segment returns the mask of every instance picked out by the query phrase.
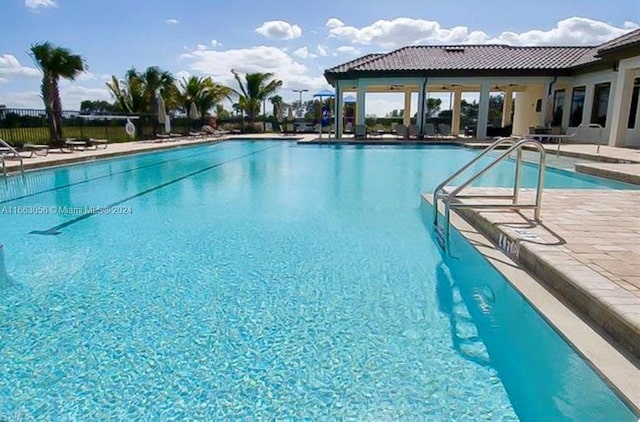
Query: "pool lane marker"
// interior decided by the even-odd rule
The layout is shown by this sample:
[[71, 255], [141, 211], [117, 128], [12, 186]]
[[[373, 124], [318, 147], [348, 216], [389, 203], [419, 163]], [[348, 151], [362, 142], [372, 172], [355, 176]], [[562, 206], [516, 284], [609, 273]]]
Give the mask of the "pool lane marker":
[[[74, 186], [83, 184], [94, 181], [143, 169], [171, 162], [179, 161], [203, 154], [197, 153], [174, 159], [169, 159], [155, 162], [113, 173], [86, 179], [64, 185], [57, 186], [52, 188], [12, 198], [0, 201], [0, 204], [3, 204], [38, 195]], [[182, 149], [174, 149], [167, 151], [159, 151], [162, 153], [179, 151]], [[206, 146], [215, 146], [222, 145], [222, 141], [217, 143], [208, 145]], [[114, 157], [117, 158], [130, 158], [125, 156], [126, 157]], [[220, 151], [220, 148], [216, 148], [215, 151]], [[223, 149], [224, 151], [229, 149]]]
[[[220, 162], [185, 175], [140, 192], [107, 205], [103, 208], [112, 208], [131, 200], [171, 185], [194, 176], [232, 162], [246, 158], [279, 146], [278, 144], [270, 147], [265, 148], [228, 160]], [[56, 235], [61, 234], [61, 230], [71, 225], [89, 218], [97, 213], [87, 213], [48, 229], [44, 230], [36, 230], [29, 232], [29, 234], [46, 235]]]

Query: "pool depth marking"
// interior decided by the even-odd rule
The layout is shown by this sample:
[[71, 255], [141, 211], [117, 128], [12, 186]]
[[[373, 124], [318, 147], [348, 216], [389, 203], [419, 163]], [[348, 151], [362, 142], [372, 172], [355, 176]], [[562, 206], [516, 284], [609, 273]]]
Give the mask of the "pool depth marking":
[[[95, 177], [55, 187], [32, 193], [1, 201], [0, 204], [3, 204], [38, 195], [82, 184], [101, 179], [113, 176], [127, 173], [159, 165], [170, 162], [180, 161], [189, 158], [200, 155], [200, 153], [198, 153], [175, 159], [170, 159], [159, 161], [125, 170], [105, 175]], [[167, 151], [161, 151], [162, 153], [179, 151], [182, 149], [174, 149]], [[213, 146], [222, 145], [222, 141], [217, 143], [208, 145], [205, 146]], [[115, 157], [118, 158], [129, 158], [127, 157]], [[86, 161], [81, 164], [88, 164]], [[216, 149], [217, 152], [220, 149]], [[156, 154], [159, 151], [155, 151]]]
[[[248, 153], [239, 157], [220, 162], [185, 175], [145, 190], [107, 205], [103, 208], [111, 208], [122, 204], [128, 201], [173, 184], [221, 166], [265, 151], [280, 146], [280, 144], [265, 148]], [[29, 234], [46, 235], [57, 235], [61, 233], [60, 230], [78, 222], [89, 218], [97, 214], [93, 213], [88, 213], [45, 230], [40, 231], [36, 230], [29, 232]]]

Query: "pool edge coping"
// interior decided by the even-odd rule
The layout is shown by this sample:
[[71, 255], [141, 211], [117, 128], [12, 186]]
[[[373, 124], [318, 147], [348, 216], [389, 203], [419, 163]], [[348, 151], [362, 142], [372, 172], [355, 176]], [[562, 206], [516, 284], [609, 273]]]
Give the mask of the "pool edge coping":
[[[451, 215], [451, 224], [487, 261], [495, 270], [499, 272], [516, 291], [563, 339], [585, 361], [631, 410], [640, 419], [640, 391], [637, 387], [637, 381], [640, 377], [640, 368], [633, 363], [633, 357], [627, 356], [612, 344], [593, 326], [561, 299], [554, 294], [525, 269], [523, 265], [515, 261], [496, 246], [489, 237], [468, 222], [455, 211]], [[424, 193], [420, 196], [426, 204], [433, 207], [429, 193]]]

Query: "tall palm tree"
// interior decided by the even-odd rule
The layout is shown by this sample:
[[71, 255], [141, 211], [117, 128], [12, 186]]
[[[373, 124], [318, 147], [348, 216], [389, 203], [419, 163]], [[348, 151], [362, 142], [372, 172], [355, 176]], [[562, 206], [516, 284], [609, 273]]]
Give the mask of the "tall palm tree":
[[273, 107], [273, 115], [277, 122], [281, 117], [282, 117], [285, 104], [284, 103], [283, 98], [279, 95], [275, 95], [269, 98], [269, 99]]
[[69, 49], [59, 47], [47, 42], [32, 45], [30, 55], [43, 74], [41, 92], [47, 116], [49, 123], [50, 135], [52, 143], [56, 144], [60, 143], [63, 137], [62, 128], [62, 106], [59, 89], [59, 79], [62, 78], [72, 80], [87, 68], [85, 61], [80, 55], [73, 54]]
[[192, 102], [195, 102], [198, 111], [201, 116], [205, 116], [212, 108], [225, 98], [229, 98], [233, 92], [231, 88], [216, 83], [209, 77], [199, 77], [193, 76], [187, 79], [185, 77], [180, 83], [179, 102], [188, 114]]
[[176, 96], [175, 79], [170, 72], [162, 70], [155, 66], [147, 68], [144, 72], [138, 72], [133, 68], [129, 69], [125, 74], [124, 80], [112, 75], [112, 81], [106, 83], [111, 95], [115, 98], [117, 106], [123, 111], [134, 113], [149, 113], [153, 111], [158, 94], [161, 95], [169, 108], [176, 103]]
[[237, 71], [231, 70], [239, 86], [239, 91], [235, 91], [239, 98], [237, 103], [239, 108], [245, 112], [250, 122], [254, 122], [257, 115], [259, 114], [262, 101], [274, 94], [284, 83], [280, 80], [274, 79], [274, 73], [246, 73], [244, 83], [241, 79]]

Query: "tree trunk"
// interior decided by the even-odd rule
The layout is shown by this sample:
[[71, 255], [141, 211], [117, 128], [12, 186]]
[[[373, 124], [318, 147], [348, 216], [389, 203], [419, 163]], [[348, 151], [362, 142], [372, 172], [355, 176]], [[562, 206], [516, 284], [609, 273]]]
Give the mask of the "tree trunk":
[[45, 74], [43, 78], [41, 89], [42, 93], [43, 101], [45, 105], [45, 109], [49, 128], [50, 135], [50, 139], [49, 144], [55, 147], [58, 142], [56, 138], [57, 136], [57, 132], [55, 127], [56, 123], [54, 118], [53, 105], [51, 98], [50, 83], [49, 76]]
[[55, 138], [57, 142], [62, 142], [63, 138], [62, 121], [62, 105], [59, 92], [58, 82], [57, 78], [52, 78], [51, 82], [52, 88], [52, 97], [53, 110], [55, 125], [56, 138]]

